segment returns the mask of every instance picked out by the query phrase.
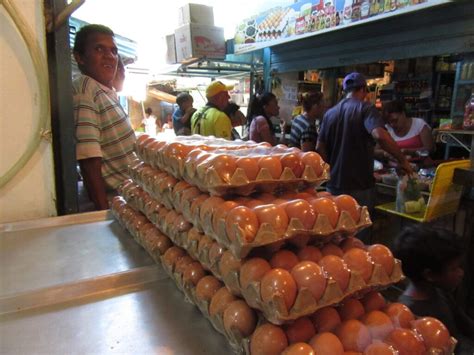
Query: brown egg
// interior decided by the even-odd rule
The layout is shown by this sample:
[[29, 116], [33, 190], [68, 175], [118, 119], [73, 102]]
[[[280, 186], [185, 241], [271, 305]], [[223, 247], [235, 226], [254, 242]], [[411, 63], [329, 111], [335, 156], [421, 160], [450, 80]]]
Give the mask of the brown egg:
[[362, 321], [368, 328], [370, 333], [373, 340], [383, 340], [394, 328], [394, 327], [389, 317], [384, 313], [380, 311], [376, 310], [368, 313], [363, 316]]
[[198, 281], [203, 277], [207, 274], [206, 273], [203, 268], [201, 264], [198, 262], [192, 262], [194, 263], [189, 264], [186, 268], [183, 275], [183, 280], [184, 284], [190, 285], [191, 284], [193, 285], [197, 285]]
[[329, 332], [333, 332], [341, 322], [341, 319], [337, 310], [333, 307], [324, 307], [315, 312], [311, 317], [311, 319], [318, 333]]
[[173, 244], [169, 238], [164, 235], [160, 233], [156, 238], [155, 243], [155, 245], [158, 250], [160, 255], [163, 255], [167, 250], [173, 246]]
[[355, 223], [358, 223], [360, 218], [361, 209], [359, 205], [355, 199], [352, 196], [343, 194], [338, 196], [334, 197], [334, 201], [338, 207], [341, 212], [343, 211], [347, 211], [350, 215]]
[[231, 210], [238, 206], [237, 202], [231, 201], [225, 201], [225, 202], [221, 204], [218, 208], [214, 210], [212, 219], [213, 229], [214, 233], [218, 234], [219, 229], [218, 228], [219, 224], [222, 220], [225, 223], [227, 216]]
[[270, 224], [273, 228], [274, 232], [278, 235], [282, 235], [286, 232], [288, 225], [288, 216], [285, 211], [282, 207], [271, 204], [267, 204], [254, 208], [254, 212], [255, 212], [258, 218], [260, 226], [265, 223]]
[[291, 275], [294, 279], [296, 283], [299, 290], [303, 288], [307, 288], [311, 293], [316, 301], [319, 301], [323, 294], [326, 288], [327, 281], [325, 276], [320, 266], [314, 262], [308, 261], [302, 261], [295, 266], [291, 271]]
[[321, 175], [323, 171], [322, 160], [319, 154], [315, 152], [304, 152], [306, 153], [301, 153], [301, 160], [304, 166], [310, 166], [318, 177]]
[[309, 344], [313, 349], [317, 355], [344, 355], [344, 349], [342, 344], [338, 337], [332, 333], [328, 332], [317, 333], [310, 341]]
[[287, 167], [292, 171], [296, 178], [300, 178], [304, 170], [304, 166], [297, 154], [293, 153], [288, 153], [290, 154], [285, 154], [281, 156], [280, 161], [283, 170]]
[[343, 257], [344, 253], [341, 248], [340, 249], [337, 245], [330, 243], [322, 247], [321, 250], [323, 256], [331, 255], [335, 255], [341, 258]]
[[252, 335], [250, 341], [250, 353], [253, 355], [279, 355], [286, 349], [288, 345], [288, 341], [286, 336], [283, 330], [279, 327], [269, 323], [258, 326]]
[[[235, 241], [239, 240], [239, 242], [244, 243], [251, 243], [255, 238], [257, 234], [259, 227], [259, 222], [257, 217], [254, 211], [247, 207], [243, 206], [237, 206], [228, 212], [225, 222], [226, 222], [226, 232], [227, 236], [231, 241]], [[237, 231], [235, 227], [239, 227], [242, 234], [238, 237]]]
[[252, 258], [244, 262], [240, 269], [240, 286], [243, 291], [253, 282], [259, 282], [263, 277], [271, 268], [270, 264], [266, 260], [262, 258]]
[[284, 329], [290, 344], [301, 342], [307, 342], [315, 335], [316, 331], [314, 325], [308, 317], [301, 317], [296, 320], [292, 323], [284, 326]]
[[283, 355], [316, 355], [315, 351], [314, 351], [310, 345], [302, 342], [300, 342], [291, 345], [284, 350], [282, 354]]
[[185, 247], [189, 249], [193, 243], [196, 243], [196, 245], [199, 245], [199, 242], [204, 235], [201, 233], [196, 228], [192, 228], [188, 231], [187, 236], [187, 242], [186, 240], [187, 246]]
[[193, 219], [195, 218], [196, 220], [199, 216], [198, 213], [199, 213], [201, 206], [209, 197], [209, 195], [205, 194], [201, 194], [195, 198], [194, 199], [191, 204], [190, 209], [190, 213]]
[[199, 241], [198, 248], [198, 255], [204, 255], [208, 254], [209, 251], [214, 242], [210, 237], [206, 235], [202, 235]]
[[371, 336], [369, 331], [365, 325], [359, 321], [354, 319], [349, 320], [345, 321], [336, 329], [336, 334], [343, 346], [345, 351], [356, 351], [361, 352], [372, 342]]
[[234, 256], [229, 250], [228, 250], [223, 253], [221, 258], [219, 262], [219, 269], [220, 275], [224, 278], [226, 278], [229, 273], [232, 272], [238, 272], [241, 266], [241, 261]]
[[181, 209], [183, 209], [186, 202], [189, 201], [189, 202], [194, 201], [201, 196], [201, 192], [197, 187], [191, 186], [186, 189], [182, 192], [180, 202], [179, 200], [179, 205]]
[[176, 246], [172, 246], [174, 247], [171, 247], [164, 253], [163, 258], [163, 262], [166, 266], [173, 269], [178, 259], [187, 254], [186, 253], [183, 249], [182, 249]]
[[350, 249], [355, 248], [359, 248], [364, 250], [367, 248], [366, 247], [363, 242], [359, 239], [355, 237], [350, 236], [350, 237], [345, 238], [340, 245], [340, 246], [343, 251], [343, 252], [347, 252]]
[[225, 154], [219, 154], [209, 161], [209, 167], [213, 167], [224, 183], [230, 183], [231, 178], [234, 174], [237, 167], [236, 160], [233, 156]]
[[224, 312], [223, 317], [224, 327], [227, 333], [238, 333], [242, 337], [247, 337], [251, 335], [254, 331], [256, 326], [257, 321], [257, 317], [254, 311], [242, 300], [236, 300], [227, 306]]
[[258, 161], [258, 165], [260, 169], [267, 169], [270, 174], [272, 178], [276, 180], [279, 179], [282, 173], [283, 169], [281, 165], [280, 159], [278, 156], [274, 156], [268, 155], [270, 156], [265, 156], [260, 158]]
[[297, 286], [295, 281], [289, 272], [283, 269], [277, 269], [279, 268], [268, 271], [261, 280], [261, 295], [263, 302], [270, 303], [276, 295], [281, 295], [283, 298], [286, 306], [289, 311], [293, 305], [296, 298]]
[[167, 214], [164, 221], [165, 225], [166, 225], [171, 228], [175, 226], [175, 222], [178, 217], [178, 213], [174, 210], [170, 210]]
[[333, 255], [327, 255], [322, 258], [319, 262], [319, 264], [327, 274], [329, 276], [336, 281], [340, 288], [343, 292], [347, 289], [350, 279], [350, 272], [348, 268], [343, 259], [337, 256]]
[[192, 259], [189, 255], [184, 255], [176, 261], [175, 268], [175, 272], [181, 275], [183, 274], [185, 270], [188, 265], [195, 261], [196, 260]]
[[211, 300], [209, 307], [209, 315], [212, 317], [223, 313], [227, 306], [237, 299], [236, 297], [232, 295], [230, 291], [225, 287], [221, 287], [214, 295]]
[[192, 224], [188, 222], [186, 218], [181, 214], [179, 214], [175, 221], [175, 228], [178, 233], [185, 232], [192, 228]]
[[390, 318], [395, 327], [410, 328], [412, 323], [415, 319], [414, 315], [408, 307], [403, 304], [399, 303], [391, 303], [386, 307], [384, 311]]
[[220, 197], [212, 196], [202, 203], [200, 210], [200, 216], [201, 223], [204, 223], [204, 219], [206, 215], [211, 214], [213, 213], [214, 209], [219, 208], [219, 206], [225, 201]]
[[430, 317], [425, 317], [418, 319], [413, 322], [413, 328], [417, 333], [421, 335], [424, 341], [426, 348], [434, 348], [441, 349], [445, 351], [449, 351], [450, 343], [450, 335], [448, 330], [444, 324], [436, 318]]
[[237, 159], [236, 163], [237, 167], [243, 169], [247, 178], [251, 181], [255, 180], [258, 174], [260, 169], [258, 165], [258, 159], [254, 157], [242, 157]]
[[371, 279], [373, 268], [373, 264], [368, 253], [362, 249], [356, 248], [352, 248], [343, 255], [343, 259], [349, 268], [353, 271], [359, 272], [366, 283]]
[[272, 268], [280, 268], [284, 269], [290, 272], [293, 268], [299, 261], [298, 257], [292, 252], [287, 250], [278, 250], [273, 256], [270, 260], [270, 264]]
[[343, 321], [353, 319], [357, 319], [363, 316], [365, 313], [364, 307], [360, 301], [354, 298], [349, 298], [344, 301], [344, 302], [339, 308], [339, 313]]
[[384, 245], [380, 244], [374, 244], [368, 247], [368, 252], [373, 261], [377, 264], [380, 264], [384, 269], [388, 276], [392, 274], [395, 262], [393, 255], [389, 248]]
[[374, 342], [366, 348], [363, 354], [366, 355], [397, 355], [397, 353], [395, 352], [394, 348], [387, 344], [382, 342]]
[[320, 249], [314, 246], [305, 246], [299, 251], [297, 255], [300, 261], [311, 261], [317, 263], [321, 260], [322, 256]]
[[216, 242], [213, 242], [209, 250], [208, 257], [210, 265], [211, 266], [215, 265], [220, 259], [225, 250], [221, 245]]
[[422, 340], [416, 333], [409, 329], [397, 328], [392, 331], [386, 338], [384, 342], [391, 345], [398, 351], [399, 355], [417, 355], [426, 354], [426, 348]]
[[198, 300], [203, 301], [210, 302], [215, 293], [223, 286], [221, 282], [213, 276], [209, 275], [200, 279], [196, 286], [196, 296]]
[[[316, 219], [316, 214], [313, 210], [309, 202], [305, 200], [301, 199], [296, 199], [287, 202], [281, 205], [285, 210], [288, 216], [289, 220], [294, 219], [298, 219], [302, 224], [304, 228], [308, 230], [312, 230]], [[274, 201], [275, 205], [277, 203]]]
[[361, 301], [364, 307], [366, 313], [368, 313], [374, 310], [381, 310], [385, 308], [386, 306], [386, 302], [384, 298], [380, 293], [375, 291], [372, 291], [368, 293], [361, 299]]
[[334, 201], [329, 198], [323, 197], [319, 198], [313, 199], [310, 200], [310, 204], [312, 208], [316, 215], [321, 214], [326, 216], [329, 222], [334, 229], [338, 222], [340, 213], [338, 208]]

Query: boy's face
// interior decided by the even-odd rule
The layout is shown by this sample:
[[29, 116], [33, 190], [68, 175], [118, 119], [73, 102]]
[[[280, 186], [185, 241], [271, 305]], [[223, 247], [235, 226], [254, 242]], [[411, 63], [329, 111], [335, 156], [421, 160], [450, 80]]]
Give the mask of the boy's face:
[[183, 102], [182, 107], [183, 110], [187, 110], [189, 108], [193, 107], [193, 98], [191, 98]]
[[442, 272], [436, 273], [430, 272], [429, 278], [436, 286], [445, 290], [452, 291], [456, 289], [461, 283], [463, 279], [464, 275], [464, 271], [462, 267], [462, 258], [460, 257], [455, 259], [448, 263]]

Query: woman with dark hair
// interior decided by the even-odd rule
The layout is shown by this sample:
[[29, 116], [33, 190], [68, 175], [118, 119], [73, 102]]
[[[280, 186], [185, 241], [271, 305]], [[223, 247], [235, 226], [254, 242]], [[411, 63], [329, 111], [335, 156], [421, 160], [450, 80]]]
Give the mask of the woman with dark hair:
[[419, 151], [431, 152], [434, 147], [433, 137], [429, 125], [421, 118], [408, 117], [406, 114], [404, 101], [395, 100], [385, 103], [383, 106], [383, 115], [386, 122], [387, 122], [386, 127], [389, 133], [395, 141], [403, 153], [411, 155]]
[[278, 141], [272, 124], [270, 118], [279, 116], [279, 110], [278, 101], [274, 93], [266, 92], [260, 95], [255, 95], [252, 100], [248, 117], [249, 117], [249, 139], [258, 143], [263, 142], [267, 142], [275, 146], [277, 143], [284, 143], [285, 140], [284, 135], [286, 124], [284, 120], [280, 120], [280, 125], [282, 134], [279, 142]]
[[303, 113], [294, 118], [291, 127], [290, 140], [290, 144], [295, 147], [299, 148], [304, 151], [314, 151], [316, 146], [317, 139], [316, 122], [317, 119], [321, 119], [324, 112], [323, 95], [321, 92], [308, 92], [301, 95], [301, 100], [303, 108]]

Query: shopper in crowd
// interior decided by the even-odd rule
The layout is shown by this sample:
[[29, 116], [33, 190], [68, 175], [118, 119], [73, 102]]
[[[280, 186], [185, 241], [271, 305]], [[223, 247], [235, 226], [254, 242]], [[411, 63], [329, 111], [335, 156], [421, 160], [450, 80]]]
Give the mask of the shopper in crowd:
[[394, 245], [394, 256], [401, 260], [404, 274], [408, 277], [410, 282], [404, 293], [400, 296], [399, 301], [409, 307], [415, 315], [435, 317], [444, 323], [452, 336], [458, 340], [455, 354], [474, 354], [474, 320], [467, 315], [454, 298], [453, 292], [461, 283], [465, 272], [462, 267], [464, 250], [459, 237], [454, 233], [447, 230], [432, 227], [425, 225], [416, 225], [404, 229], [396, 239]]
[[206, 88], [206, 96], [208, 101], [206, 105], [195, 112], [191, 119], [191, 130], [193, 134], [200, 134], [206, 136], [213, 136], [227, 139], [231, 139], [232, 126], [229, 117], [222, 111], [227, 107], [230, 97], [228, 91], [234, 88], [231, 86], [227, 86], [219, 81], [214, 81]]
[[325, 113], [319, 134], [316, 150], [320, 153], [324, 160], [330, 164], [330, 179], [325, 187], [334, 195], [347, 194], [351, 195], [362, 205], [368, 206], [369, 210], [373, 209], [375, 202], [375, 184], [373, 175], [374, 155], [375, 142], [397, 160], [402, 170], [409, 174], [413, 172], [411, 167], [407, 160], [385, 128], [383, 118], [374, 106], [364, 101], [367, 94], [367, 85], [366, 80], [362, 74], [354, 72], [346, 76], [343, 81], [343, 88], [345, 96], [338, 104]]
[[240, 135], [237, 131], [235, 127], [243, 126], [246, 122], [246, 118], [244, 114], [240, 111], [240, 106], [233, 102], [229, 102], [229, 103], [225, 109], [224, 108], [224, 113], [230, 118], [232, 126], [232, 133], [231, 131], [232, 140], [241, 139]]
[[81, 28], [76, 34], [73, 52], [79, 68], [82, 74], [73, 81], [74, 116], [76, 125], [76, 155], [89, 197], [93, 202], [96, 209], [105, 209], [109, 207], [108, 197], [114, 194], [117, 187], [129, 178], [128, 173], [128, 168], [135, 160], [134, 145], [136, 138], [128, 117], [120, 105], [113, 84], [118, 62], [118, 51], [112, 30], [106, 26], [98, 25], [88, 25]]
[[275, 95], [269, 92], [265, 92], [259, 95], [255, 95], [251, 100], [250, 111], [248, 115], [250, 119], [248, 123], [249, 127], [249, 139], [258, 143], [262, 142], [266, 142], [274, 145], [285, 142], [285, 135], [286, 123], [284, 120], [280, 120], [281, 135], [280, 139], [277, 138], [275, 132], [271, 119], [273, 117], [278, 117], [279, 111], [278, 101]]
[[142, 126], [144, 127], [145, 133], [151, 136], [156, 136], [157, 130], [157, 117], [153, 114], [153, 110], [149, 107], [148, 106], [145, 110], [145, 116], [142, 121]]
[[173, 127], [176, 135], [191, 135], [191, 118], [196, 110], [193, 106], [194, 99], [189, 93], [185, 92], [178, 94], [176, 101], [178, 108], [174, 112], [172, 117], [173, 119]]
[[120, 55], [118, 57], [117, 70], [112, 85], [116, 92], [120, 92], [122, 91], [125, 78], [125, 69], [123, 61]]
[[316, 120], [321, 119], [324, 112], [324, 98], [322, 92], [309, 92], [301, 94], [301, 99], [303, 110], [303, 112], [292, 120], [290, 137], [289, 141], [291, 146], [299, 148], [304, 151], [314, 151], [316, 147], [317, 137]]
[[422, 118], [417, 118], [407, 117], [404, 102], [400, 100], [395, 100], [383, 104], [383, 114], [384, 118], [387, 123], [386, 127], [389, 133], [403, 153], [409, 155], [415, 155], [418, 151], [430, 152], [434, 149], [434, 143], [432, 133], [428, 124]]

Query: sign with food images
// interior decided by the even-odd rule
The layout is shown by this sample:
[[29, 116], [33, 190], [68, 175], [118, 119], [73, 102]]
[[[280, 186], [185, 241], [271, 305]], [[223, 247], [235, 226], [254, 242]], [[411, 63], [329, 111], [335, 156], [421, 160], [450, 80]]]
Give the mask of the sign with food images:
[[319, 34], [338, 29], [360, 24], [430, 7], [451, 2], [454, 0], [301, 0], [287, 7], [277, 7], [242, 21], [237, 27], [234, 39], [236, 54], [243, 53]]

